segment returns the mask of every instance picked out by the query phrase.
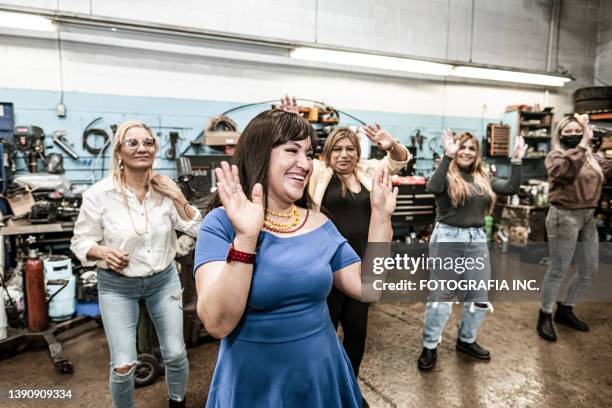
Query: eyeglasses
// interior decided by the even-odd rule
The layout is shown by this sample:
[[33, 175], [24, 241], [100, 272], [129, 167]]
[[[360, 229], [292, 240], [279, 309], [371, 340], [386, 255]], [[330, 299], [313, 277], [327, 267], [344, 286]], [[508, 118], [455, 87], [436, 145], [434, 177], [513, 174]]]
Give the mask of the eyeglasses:
[[140, 140], [133, 138], [129, 138], [124, 141], [124, 143], [128, 148], [133, 149], [137, 149], [140, 144], [145, 148], [154, 148], [156, 144], [156, 143], [155, 139], [151, 138], [145, 138], [141, 140]]

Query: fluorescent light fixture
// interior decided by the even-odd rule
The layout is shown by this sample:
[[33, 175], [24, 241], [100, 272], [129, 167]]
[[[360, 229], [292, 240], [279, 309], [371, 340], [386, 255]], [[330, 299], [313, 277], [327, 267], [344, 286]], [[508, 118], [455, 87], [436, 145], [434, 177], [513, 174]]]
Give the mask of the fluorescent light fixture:
[[465, 66], [457, 66], [451, 71], [450, 76], [488, 80], [521, 83], [547, 86], [562, 87], [571, 80], [570, 78], [558, 76], [515, 71]]
[[0, 27], [5, 28], [9, 28], [39, 31], [56, 31], [56, 27], [50, 19], [41, 15], [12, 12], [0, 11]]
[[441, 63], [412, 59], [387, 56], [354, 52], [304, 47], [299, 47], [290, 51], [290, 57], [296, 59], [328, 63], [354, 66], [415, 73], [444, 76], [448, 75], [453, 68], [453, 65]]
[[298, 47], [290, 51], [290, 57], [296, 59], [327, 63], [396, 71], [446, 77], [457, 77], [537, 85], [559, 87], [563, 87], [571, 78], [561, 76], [541, 74], [500, 69], [445, 63], [406, 58], [379, 55], [348, 51], [333, 50], [320, 48]]

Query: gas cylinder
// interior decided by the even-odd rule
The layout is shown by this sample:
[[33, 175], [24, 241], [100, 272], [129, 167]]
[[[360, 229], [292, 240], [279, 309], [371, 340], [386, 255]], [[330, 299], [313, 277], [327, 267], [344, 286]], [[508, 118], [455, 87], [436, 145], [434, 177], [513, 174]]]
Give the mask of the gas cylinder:
[[46, 299], [46, 292], [45, 287], [43, 262], [35, 249], [31, 249], [24, 264], [26, 308], [28, 327], [30, 331], [37, 332], [46, 330], [49, 326], [49, 320]]

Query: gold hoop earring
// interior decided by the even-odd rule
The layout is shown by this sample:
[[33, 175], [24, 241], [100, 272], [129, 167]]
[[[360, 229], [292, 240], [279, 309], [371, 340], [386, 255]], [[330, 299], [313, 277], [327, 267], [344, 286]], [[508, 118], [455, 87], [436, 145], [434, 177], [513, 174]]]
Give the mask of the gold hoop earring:
[[121, 159], [119, 161], [119, 167], [122, 172], [124, 170], [124, 166]]

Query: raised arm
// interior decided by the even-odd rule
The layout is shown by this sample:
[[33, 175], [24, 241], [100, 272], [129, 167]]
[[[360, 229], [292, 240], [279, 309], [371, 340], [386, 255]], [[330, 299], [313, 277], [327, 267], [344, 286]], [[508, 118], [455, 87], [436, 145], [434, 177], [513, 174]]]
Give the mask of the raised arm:
[[[252, 278], [253, 263], [231, 262], [217, 259], [217, 260], [205, 263], [197, 268], [195, 276], [198, 297], [197, 302], [197, 313], [209, 333], [215, 337], [222, 338], [228, 335], [236, 327], [242, 316], [246, 306]], [[225, 248], [232, 244], [235, 250], [251, 254], [255, 252], [258, 237], [263, 224], [264, 215], [263, 204], [263, 190], [260, 184], [255, 184], [251, 195], [252, 201], [248, 200], [241, 187], [236, 166], [230, 167], [227, 162], [222, 162], [221, 169], [216, 169], [217, 185], [217, 190], [222, 203], [236, 233], [232, 243], [226, 236]], [[214, 231], [209, 236], [211, 240], [215, 239]], [[209, 244], [203, 240], [204, 247]], [[200, 237], [205, 240], [205, 235]]]
[[[390, 175], [386, 168], [380, 168], [376, 171], [373, 183], [372, 190], [370, 194], [371, 206], [372, 208], [368, 236], [368, 242], [390, 242], [392, 238], [393, 234], [391, 223], [391, 216], [395, 209], [398, 191], [398, 188], [392, 186]], [[355, 299], [367, 302], [377, 301], [380, 295], [374, 297], [366, 298], [362, 297], [362, 287], [361, 262], [357, 262], [335, 272], [334, 275], [334, 285], [341, 291]], [[368, 294], [373, 294], [373, 292], [368, 291]]]
[[513, 153], [511, 161], [511, 171], [509, 179], [492, 179], [491, 183], [492, 189], [496, 194], [509, 195], [513, 195], [519, 192], [522, 175], [522, 159], [526, 151], [527, 147], [522, 136], [518, 136]]
[[449, 129], [445, 129], [442, 133], [442, 137], [445, 153], [438, 167], [429, 178], [426, 186], [429, 191], [437, 195], [443, 193], [447, 187], [447, 175], [450, 164], [459, 149], [459, 144], [454, 141], [452, 131]]
[[176, 183], [168, 177], [155, 173], [151, 179], [151, 185], [157, 192], [169, 198], [172, 202], [175, 209], [175, 213], [173, 217], [173, 221], [175, 229], [185, 233], [193, 237], [197, 237], [198, 230], [202, 220], [201, 214], [197, 208], [191, 206]]
[[[363, 129], [367, 137], [374, 143], [387, 152], [389, 158], [394, 161], [403, 163], [405, 165], [411, 158], [410, 152], [395, 138], [378, 124], [373, 125], [366, 125]], [[390, 168], [391, 172], [394, 172], [395, 168]]]

